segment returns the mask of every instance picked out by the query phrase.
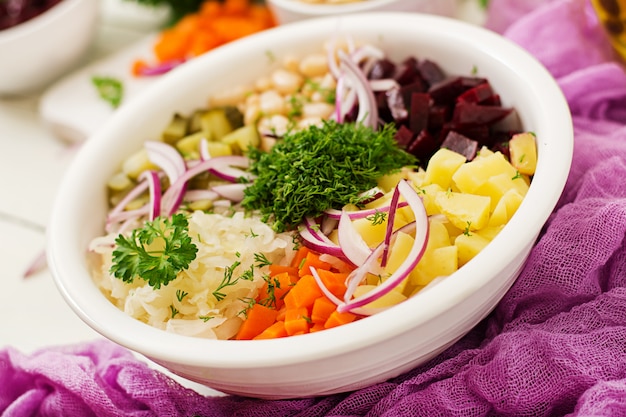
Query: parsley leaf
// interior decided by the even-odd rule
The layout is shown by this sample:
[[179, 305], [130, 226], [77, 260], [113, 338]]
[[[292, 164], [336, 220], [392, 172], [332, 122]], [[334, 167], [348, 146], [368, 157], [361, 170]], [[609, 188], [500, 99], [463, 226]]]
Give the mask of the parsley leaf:
[[359, 124], [349, 123], [340, 124], [333, 121], [326, 121], [322, 126], [289, 133], [268, 152], [253, 148], [249, 148], [248, 155], [251, 161], [250, 171], [258, 176], [247, 189], [242, 204], [247, 210], [260, 210], [264, 221], [273, 221], [272, 227], [279, 232], [296, 227], [307, 216], [316, 217], [328, 208], [339, 208], [348, 203], [359, 204], [359, 194], [374, 187], [381, 176], [397, 171], [404, 166], [417, 164], [415, 157], [399, 148], [394, 138], [395, 130], [390, 124], [377, 131]]
[[115, 277], [121, 279], [125, 282], [132, 282], [137, 277], [147, 281], [152, 288], [157, 289], [175, 279], [179, 272], [187, 268], [195, 258], [198, 249], [187, 234], [188, 221], [183, 214], [176, 214], [170, 218], [158, 217], [154, 221], [146, 222], [143, 228], [133, 230], [128, 238], [121, 234], [115, 239], [116, 247], [113, 252], [113, 262], [110, 271]]
[[92, 77], [92, 82], [96, 88], [100, 97], [107, 102], [114, 108], [118, 108], [122, 101], [124, 90], [122, 82], [119, 80], [111, 77], [96, 76]]

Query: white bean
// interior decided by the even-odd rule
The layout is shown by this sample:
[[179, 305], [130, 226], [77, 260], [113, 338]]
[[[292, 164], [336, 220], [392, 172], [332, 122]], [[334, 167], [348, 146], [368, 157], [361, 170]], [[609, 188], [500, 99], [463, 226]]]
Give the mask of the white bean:
[[291, 94], [297, 92], [300, 88], [302, 86], [303, 80], [302, 76], [294, 72], [283, 69], [278, 69], [272, 73], [271, 80], [273, 85], [276, 90], [282, 94]]
[[285, 110], [285, 102], [284, 97], [275, 90], [269, 90], [261, 93], [260, 97], [259, 106], [262, 113], [269, 115], [280, 114], [284, 114]]
[[318, 53], [319, 54], [311, 54], [302, 59], [299, 65], [299, 71], [306, 77], [316, 77], [325, 75], [328, 71], [328, 62], [326, 56]]

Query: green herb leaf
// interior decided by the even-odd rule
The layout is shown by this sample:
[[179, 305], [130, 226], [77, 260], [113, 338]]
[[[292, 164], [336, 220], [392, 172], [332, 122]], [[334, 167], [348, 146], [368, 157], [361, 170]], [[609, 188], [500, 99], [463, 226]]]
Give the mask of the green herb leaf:
[[128, 238], [121, 234], [115, 239], [116, 247], [113, 253], [113, 262], [110, 271], [115, 277], [121, 279], [125, 282], [132, 282], [136, 277], [147, 281], [152, 288], [157, 289], [175, 279], [180, 271], [186, 269], [195, 258], [198, 249], [187, 234], [188, 221], [183, 214], [176, 214], [170, 218], [159, 217], [150, 222], [146, 222], [143, 228], [133, 230]]
[[110, 77], [94, 76], [92, 78], [92, 82], [96, 88], [101, 98], [109, 103], [114, 108], [118, 108], [122, 101], [124, 90], [122, 82], [120, 80]]
[[360, 202], [359, 194], [377, 185], [377, 180], [384, 175], [398, 171], [402, 167], [418, 163], [414, 157], [398, 147], [394, 138], [395, 130], [390, 124], [377, 131], [359, 124], [341, 124], [328, 120], [320, 127], [313, 126], [308, 129], [288, 134], [268, 152], [252, 148], [247, 152], [251, 162], [250, 171], [258, 176], [245, 191], [243, 206], [247, 209], [260, 211], [265, 221], [273, 221], [273, 229], [280, 232], [294, 228], [307, 216], [318, 216], [328, 208], [339, 208], [348, 203], [356, 204]]

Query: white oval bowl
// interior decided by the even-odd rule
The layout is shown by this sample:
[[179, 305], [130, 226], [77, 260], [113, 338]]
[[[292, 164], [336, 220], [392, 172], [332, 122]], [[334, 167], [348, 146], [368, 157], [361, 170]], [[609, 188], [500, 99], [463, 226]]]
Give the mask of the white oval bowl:
[[74, 67], [84, 55], [94, 39], [100, 4], [99, 0], [63, 0], [38, 16], [7, 29], [0, 31], [0, 96], [7, 96], [31, 93], [44, 87]]
[[276, 19], [279, 24], [284, 24], [306, 19], [320, 17], [369, 12], [407, 12], [428, 13], [445, 16], [452, 16], [456, 13], [457, 7], [457, 0], [365, 0], [351, 3], [339, 4], [314, 4], [308, 3], [298, 0], [267, 0], [267, 4], [272, 11]]
[[[434, 357], [465, 334], [493, 309], [515, 280], [531, 248], [562, 192], [570, 167], [573, 144], [572, 124], [568, 106], [553, 77], [529, 54], [505, 38], [473, 25], [438, 16], [398, 13], [377, 13], [308, 20], [280, 27], [240, 40], [193, 60], [169, 74], [120, 110], [103, 129], [89, 139], [71, 164], [59, 190], [48, 229], [48, 261], [57, 286], [73, 310], [89, 325], [106, 337], [161, 364], [178, 375], [225, 392], [265, 398], [293, 398], [353, 390], [394, 377]], [[539, 158], [536, 174], [521, 207], [498, 236], [476, 257], [439, 284], [382, 313], [333, 329], [284, 339], [252, 341], [214, 341], [166, 333], [127, 316], [104, 297], [92, 281], [86, 261], [86, 249], [91, 239], [102, 234], [107, 207], [105, 183], [128, 155], [139, 149], [145, 140], [157, 137], [174, 112], [188, 113], [205, 104], [208, 96], [228, 86], [251, 81], [277, 63], [267, 57], [314, 52], [338, 29], [357, 39], [379, 45], [396, 61], [411, 55], [436, 61], [449, 74], [468, 74], [474, 69], [489, 80], [506, 105], [516, 108], [525, 129], [537, 133]]]

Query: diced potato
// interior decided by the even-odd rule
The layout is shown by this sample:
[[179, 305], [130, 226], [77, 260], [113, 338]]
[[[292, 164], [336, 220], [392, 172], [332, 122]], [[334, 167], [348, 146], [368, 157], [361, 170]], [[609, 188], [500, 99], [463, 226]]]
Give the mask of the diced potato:
[[[407, 258], [414, 244], [415, 240], [411, 235], [402, 232], [398, 232], [394, 243], [389, 252], [389, 257], [385, 269], [386, 275], [387, 277], [396, 272], [398, 269]], [[408, 279], [406, 279], [394, 289], [402, 294], [408, 280]]]
[[176, 142], [175, 146], [180, 153], [185, 157], [195, 159], [199, 158], [200, 148], [200, 143], [202, 139], [207, 139], [206, 134], [201, 131], [186, 136]]
[[520, 195], [525, 196], [528, 190], [528, 186], [522, 178], [510, 177], [506, 172], [501, 174], [495, 175], [489, 178], [479, 187], [475, 190], [475, 194], [487, 196], [491, 198], [492, 208], [494, 210], [503, 195], [510, 190], [515, 189]]
[[146, 150], [143, 148], [133, 154], [124, 161], [122, 167], [122, 172], [127, 175], [131, 179], [136, 180], [141, 173], [147, 170], [158, 169], [158, 167], [149, 160], [148, 155]]
[[436, 197], [439, 193], [444, 192], [444, 189], [437, 184], [430, 184], [418, 188], [417, 190], [421, 197], [427, 213], [429, 216], [441, 213], [439, 207], [436, 203]]
[[509, 220], [517, 210], [521, 204], [523, 200], [523, 196], [518, 193], [515, 189], [511, 189], [504, 194], [501, 200], [503, 200], [506, 205]]
[[458, 250], [458, 259], [459, 267], [466, 264], [489, 244], [490, 240], [476, 233], [470, 233], [457, 236], [454, 243]]
[[415, 187], [419, 187], [423, 185], [424, 185], [424, 179], [426, 175], [426, 171], [421, 168], [419, 168], [415, 171], [409, 171], [407, 174], [407, 178]]
[[392, 190], [396, 187], [400, 180], [405, 178], [404, 170], [396, 173], [385, 175], [378, 179], [377, 183], [378, 187], [382, 189], [384, 192], [388, 192]]
[[535, 134], [528, 132], [513, 135], [509, 142], [510, 162], [520, 173], [528, 175], [534, 175], [537, 163], [537, 150]]
[[452, 176], [460, 166], [466, 162], [466, 158], [462, 155], [458, 153], [445, 148], [440, 148], [429, 160], [424, 179], [424, 184], [436, 184], [445, 189], [450, 188], [452, 181]]
[[481, 186], [491, 177], [501, 174], [507, 174], [511, 179], [517, 175], [517, 171], [506, 159], [500, 152], [496, 152], [490, 155], [475, 159], [460, 166], [454, 174], [452, 178], [455, 184], [462, 193], [475, 193], [477, 189]]
[[[369, 303], [364, 306], [366, 308], [381, 308], [390, 307], [400, 303], [408, 298], [396, 289], [398, 288], [394, 288], [389, 292], [376, 300]], [[371, 291], [377, 287], [374, 285], [361, 285], [355, 289], [354, 297], [359, 297]]]
[[491, 205], [491, 201], [490, 197], [477, 195], [452, 192], [439, 192], [435, 198], [435, 202], [439, 208], [439, 211], [446, 216], [453, 225], [462, 230], [477, 230], [487, 225], [489, 218]]
[[490, 241], [494, 239], [500, 232], [504, 227], [505, 226], [504, 224], [496, 226], [492, 226], [490, 225], [474, 233], [476, 233], [482, 237]]
[[458, 268], [458, 248], [452, 244], [444, 247], [439, 247], [425, 253], [423, 258], [411, 274], [411, 284], [418, 286], [424, 286], [431, 282], [435, 278], [443, 276], [447, 276], [455, 272]]
[[[355, 229], [362, 237], [368, 246], [373, 247], [381, 243], [384, 239], [388, 222], [388, 216], [385, 216], [384, 220], [380, 221], [375, 221], [374, 217], [370, 217], [353, 220], [353, 225]], [[408, 223], [403, 216], [395, 216], [394, 221], [394, 231]]]
[[474, 160], [484, 158], [490, 156], [494, 154], [494, 151], [485, 146], [484, 146], [479, 149], [474, 159]]

